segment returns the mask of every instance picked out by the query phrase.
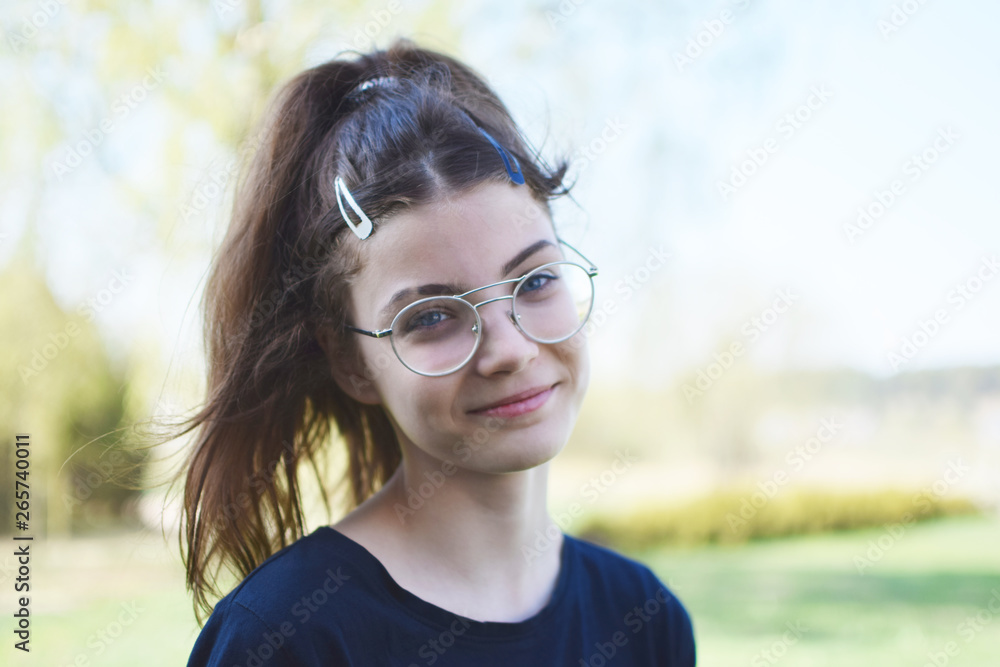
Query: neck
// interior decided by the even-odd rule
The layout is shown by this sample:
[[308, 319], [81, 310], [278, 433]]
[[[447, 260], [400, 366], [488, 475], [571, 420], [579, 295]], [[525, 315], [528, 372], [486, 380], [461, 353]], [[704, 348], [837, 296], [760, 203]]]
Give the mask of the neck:
[[479, 620], [518, 622], [535, 614], [545, 606], [554, 591], [561, 567], [562, 533], [548, 515], [546, 505], [548, 462], [523, 471], [508, 473], [486, 473], [464, 470], [418, 453], [407, 457], [383, 488], [334, 526], [368, 546], [401, 586], [442, 607]]
[[510, 473], [488, 473], [472, 471], [418, 456], [407, 457], [380, 493], [385, 492], [384, 509], [392, 513], [394, 526], [407, 543], [474, 584], [507, 580], [512, 582], [532, 576], [538, 562], [550, 564], [558, 559], [562, 541], [561, 532], [547, 514], [548, 463], [522, 471]]

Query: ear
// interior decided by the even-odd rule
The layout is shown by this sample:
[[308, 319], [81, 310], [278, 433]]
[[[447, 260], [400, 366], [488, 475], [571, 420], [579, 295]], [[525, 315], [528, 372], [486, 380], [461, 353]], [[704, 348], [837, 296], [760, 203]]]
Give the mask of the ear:
[[370, 371], [365, 372], [365, 368], [359, 354], [344, 349], [335, 342], [336, 338], [329, 327], [323, 325], [317, 332], [317, 340], [327, 359], [333, 379], [341, 390], [347, 395], [361, 403], [372, 405], [381, 404], [381, 399], [372, 380], [374, 374]]

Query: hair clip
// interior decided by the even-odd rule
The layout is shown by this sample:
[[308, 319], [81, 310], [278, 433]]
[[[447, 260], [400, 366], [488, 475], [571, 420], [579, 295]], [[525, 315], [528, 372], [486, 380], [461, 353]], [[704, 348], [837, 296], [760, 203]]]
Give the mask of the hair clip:
[[506, 170], [512, 182], [519, 185], [525, 183], [524, 177], [516, 157], [504, 150], [496, 140], [485, 130], [481, 127], [479, 127], [480, 132], [485, 136], [498, 152], [502, 160]]
[[346, 98], [355, 103], [360, 102], [367, 98], [366, 92], [376, 87], [385, 88], [393, 88], [399, 83], [395, 76], [381, 76], [368, 79], [359, 84], [346, 95]]
[[[347, 188], [342, 178], [338, 175], [334, 180], [334, 188], [338, 206], [342, 216], [347, 224], [358, 238], [364, 240], [373, 232], [373, 226], [372, 222], [359, 206]], [[349, 205], [360, 219], [360, 223], [356, 226], [348, 216], [343, 205], [342, 196], [346, 199]]]

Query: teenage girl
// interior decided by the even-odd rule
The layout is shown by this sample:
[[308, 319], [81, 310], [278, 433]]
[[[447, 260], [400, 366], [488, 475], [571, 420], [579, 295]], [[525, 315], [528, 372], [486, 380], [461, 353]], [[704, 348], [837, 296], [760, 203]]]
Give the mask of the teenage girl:
[[[259, 148], [237, 192], [232, 223], [213, 266], [205, 300], [209, 377], [206, 406], [188, 425], [198, 435], [186, 471], [182, 541], [188, 581], [198, 611], [212, 611], [193, 648], [189, 665], [563, 667], [695, 665], [692, 625], [683, 606], [647, 566], [563, 533], [546, 510], [548, 463], [565, 447], [590, 379], [584, 325], [591, 311], [596, 266], [557, 236], [548, 202], [564, 192], [565, 162], [551, 169], [528, 146], [504, 105], [478, 75], [454, 59], [400, 40], [388, 50], [309, 68], [283, 87], [272, 106]], [[338, 522], [305, 533], [299, 472], [306, 463], [325, 481], [323, 449], [344, 443], [353, 510]], [[238, 574], [242, 582], [223, 598], [217, 582], [222, 569]]]

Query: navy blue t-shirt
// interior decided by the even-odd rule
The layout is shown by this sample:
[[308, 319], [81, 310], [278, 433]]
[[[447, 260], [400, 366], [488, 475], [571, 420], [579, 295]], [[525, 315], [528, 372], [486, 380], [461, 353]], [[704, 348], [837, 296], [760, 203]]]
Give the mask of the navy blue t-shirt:
[[194, 646], [188, 666], [251, 667], [421, 667], [435, 665], [439, 667], [690, 667], [696, 664], [692, 626], [685, 608], [647, 566], [596, 545], [564, 535], [559, 576], [551, 599], [535, 616], [520, 622], [486, 622], [469, 619], [429, 603], [399, 586], [380, 562], [365, 547], [325, 525], [268, 558], [216, 605]]

